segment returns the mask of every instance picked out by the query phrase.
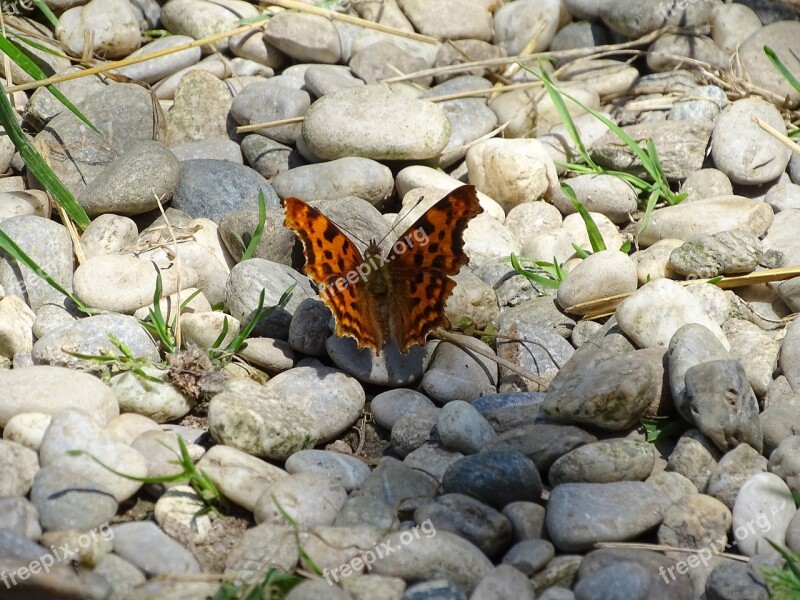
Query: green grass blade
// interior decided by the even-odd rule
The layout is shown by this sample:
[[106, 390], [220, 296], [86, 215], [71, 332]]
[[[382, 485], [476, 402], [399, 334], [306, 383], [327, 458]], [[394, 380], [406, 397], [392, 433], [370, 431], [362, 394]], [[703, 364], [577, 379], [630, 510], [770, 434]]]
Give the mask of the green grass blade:
[[41, 0], [33, 0], [33, 4], [37, 7], [46, 19], [51, 25], [54, 29], [59, 26], [59, 22], [57, 18], [47, 5]]
[[639, 224], [636, 231], [636, 238], [638, 239], [639, 235], [647, 228], [654, 208], [659, 196], [659, 190], [653, 190], [650, 195], [647, 202], [644, 215]]
[[800, 92], [800, 83], [790, 71], [786, 67], [772, 48], [766, 45], [762, 48], [765, 54], [776, 69], [796, 91]]
[[253, 255], [262, 237], [266, 218], [266, 202], [263, 191], [259, 190], [258, 199], [258, 223], [250, 241], [241, 258], [240, 262], [250, 259]]
[[548, 94], [553, 104], [573, 143], [576, 147], [580, 155], [593, 172], [600, 172], [601, 170], [599, 166], [595, 164], [584, 144], [581, 138], [578, 130], [562, 96], [547, 73], [541, 68], [541, 73], [537, 75], [543, 83]]
[[68, 216], [80, 230], [84, 230], [89, 224], [90, 220], [83, 208], [75, 199], [71, 193], [63, 184], [25, 136], [16, 118], [15, 113], [7, 95], [3, 93], [0, 99], [0, 123], [19, 152], [32, 175], [52, 194], [56, 201], [66, 212]]
[[66, 453], [71, 456], [76, 456], [85, 455], [102, 467], [118, 476], [126, 479], [148, 484], [166, 483], [184, 481], [187, 479], [187, 474], [183, 472], [173, 475], [165, 476], [141, 477], [135, 476], [118, 471], [107, 465], [91, 454], [82, 450], [71, 450]]
[[515, 271], [529, 280], [542, 286], [554, 289], [558, 288], [559, 283], [560, 282], [540, 275], [527, 270], [522, 266], [514, 253], [512, 253], [510, 257], [511, 264]]
[[[47, 74], [32, 60], [28, 56], [24, 51], [7, 38], [0, 36], [0, 51], [6, 54], [22, 69], [35, 80], [41, 80], [46, 78]], [[48, 85], [47, 88], [51, 93], [57, 99], [78, 118], [100, 135], [103, 135], [101, 131], [84, 116], [74, 104], [70, 101], [53, 85]]]
[[571, 201], [573, 205], [581, 216], [585, 225], [593, 252], [598, 252], [606, 250], [606, 245], [598, 227], [589, 213], [578, 199], [570, 186], [562, 182], [561, 187], [563, 192]]

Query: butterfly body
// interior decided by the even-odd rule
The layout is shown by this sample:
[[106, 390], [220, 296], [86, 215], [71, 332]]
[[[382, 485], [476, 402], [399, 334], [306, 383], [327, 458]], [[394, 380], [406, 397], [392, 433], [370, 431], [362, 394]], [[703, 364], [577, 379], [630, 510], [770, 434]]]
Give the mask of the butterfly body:
[[306, 273], [321, 286], [320, 296], [331, 309], [336, 321], [335, 335], [353, 337], [360, 348], [370, 347], [379, 355], [387, 341], [394, 341], [404, 355], [412, 345], [423, 343], [428, 332], [435, 327], [448, 325], [444, 312], [445, 303], [456, 284], [449, 276], [455, 275], [468, 260], [463, 251], [463, 233], [471, 218], [482, 212], [474, 186], [461, 186], [430, 207], [384, 254], [376, 240], [371, 241], [362, 256], [355, 244], [331, 221], [315, 208], [296, 198], [287, 198], [285, 225], [296, 232], [302, 241], [306, 260]]

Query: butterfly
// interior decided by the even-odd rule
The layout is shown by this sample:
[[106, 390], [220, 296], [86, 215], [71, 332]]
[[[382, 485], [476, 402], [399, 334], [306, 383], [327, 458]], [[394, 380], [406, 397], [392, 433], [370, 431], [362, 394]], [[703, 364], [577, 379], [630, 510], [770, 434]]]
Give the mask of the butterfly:
[[445, 303], [457, 283], [449, 277], [456, 274], [469, 261], [463, 250], [463, 233], [472, 218], [483, 212], [474, 186], [464, 185], [449, 193], [430, 208], [394, 242], [385, 256], [377, 240], [370, 241], [363, 256], [354, 243], [330, 220], [318, 210], [298, 198], [285, 198], [285, 225], [297, 234], [303, 244], [306, 274], [321, 286], [320, 296], [330, 308], [336, 321], [335, 335], [354, 337], [359, 348], [370, 347], [379, 356], [383, 347], [391, 340], [406, 355], [412, 345], [424, 343], [427, 333], [437, 327], [448, 327], [449, 323], [444, 313]]

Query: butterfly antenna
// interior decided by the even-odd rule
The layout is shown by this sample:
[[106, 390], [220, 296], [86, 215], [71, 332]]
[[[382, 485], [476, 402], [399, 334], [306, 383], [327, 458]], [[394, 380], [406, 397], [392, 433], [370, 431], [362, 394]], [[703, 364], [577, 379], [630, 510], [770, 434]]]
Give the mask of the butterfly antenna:
[[413, 205], [403, 214], [399, 213], [394, 220], [386, 234], [378, 241], [379, 247], [385, 239], [392, 233], [400, 222], [406, 217], [415, 209], [417, 208], [424, 199], [424, 195], [421, 195]]

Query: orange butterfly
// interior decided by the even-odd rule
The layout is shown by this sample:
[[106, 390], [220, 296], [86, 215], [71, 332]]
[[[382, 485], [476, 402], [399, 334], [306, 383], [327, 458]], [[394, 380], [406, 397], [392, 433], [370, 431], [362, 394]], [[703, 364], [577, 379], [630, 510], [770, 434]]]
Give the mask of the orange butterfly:
[[332, 222], [318, 210], [299, 199], [291, 197], [285, 199], [285, 225], [296, 232], [303, 244], [307, 275], [323, 287], [319, 294], [332, 311], [336, 321], [335, 335], [354, 337], [359, 348], [370, 347], [378, 354], [389, 340], [394, 341], [403, 354], [407, 354], [411, 345], [424, 343], [427, 333], [436, 327], [449, 325], [444, 313], [445, 303], [457, 283], [448, 277], [454, 275], [469, 261], [463, 251], [463, 233], [471, 219], [482, 212], [474, 185], [465, 185], [456, 189], [437, 202], [397, 239], [385, 257], [376, 240], [370, 242], [363, 257], [354, 243]]

